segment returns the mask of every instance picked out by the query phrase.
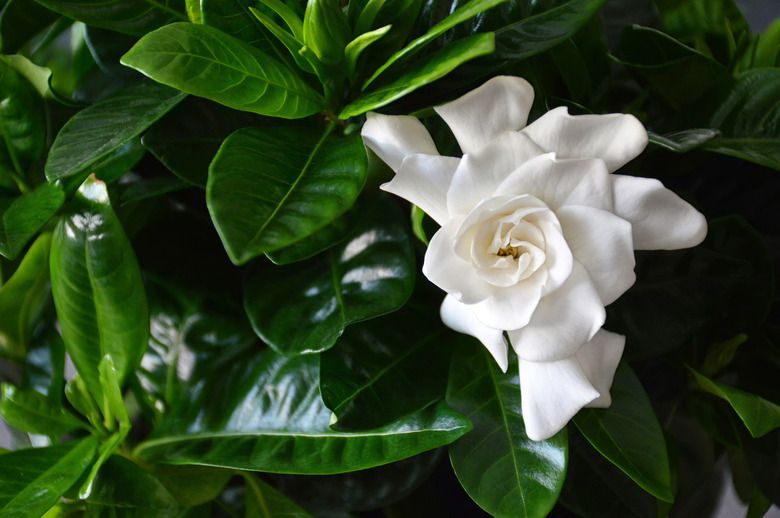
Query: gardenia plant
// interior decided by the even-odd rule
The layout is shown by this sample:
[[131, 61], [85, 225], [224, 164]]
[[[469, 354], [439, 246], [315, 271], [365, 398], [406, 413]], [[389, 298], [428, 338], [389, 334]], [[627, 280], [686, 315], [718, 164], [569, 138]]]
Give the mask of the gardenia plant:
[[656, 180], [611, 174], [644, 151], [648, 134], [635, 116], [618, 114], [570, 116], [565, 106], [553, 110], [526, 126], [533, 99], [533, 87], [522, 78], [499, 76], [452, 102], [434, 108], [450, 127], [464, 155], [460, 159], [439, 155], [431, 137], [417, 118], [370, 113], [361, 133], [367, 146], [393, 169], [397, 176], [381, 187], [417, 205], [443, 227], [432, 236], [422, 270], [432, 282], [448, 293], [441, 307], [441, 319], [450, 328], [479, 338], [505, 372], [508, 364], [505, 333], [518, 356], [523, 414], [528, 435], [533, 441], [551, 438], [583, 407], [609, 407], [611, 400], [609, 390], [624, 347], [624, 337], [602, 329], [606, 316], [604, 309], [635, 283], [633, 249], [677, 249], [695, 246], [704, 240], [708, 224], [701, 214]]

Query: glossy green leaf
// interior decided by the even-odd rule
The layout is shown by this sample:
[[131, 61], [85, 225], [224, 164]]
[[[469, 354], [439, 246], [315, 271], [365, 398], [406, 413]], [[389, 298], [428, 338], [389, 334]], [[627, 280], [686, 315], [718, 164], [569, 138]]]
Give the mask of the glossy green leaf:
[[60, 131], [51, 147], [45, 168], [47, 176], [50, 180], [72, 178], [72, 183], [78, 185], [104, 161], [109, 159], [116, 152], [131, 141], [169, 111], [184, 98], [184, 94], [163, 86], [154, 84], [143, 84], [128, 88], [79, 112], [68, 121]]
[[311, 64], [299, 51], [304, 47], [304, 43], [281, 27], [269, 16], [258, 10], [253, 7], [249, 7], [250, 11], [255, 18], [260, 21], [267, 30], [285, 46], [298, 67], [302, 70], [309, 73], [316, 73]]
[[470, 426], [461, 416], [444, 405], [432, 407], [383, 428], [356, 433], [337, 432], [330, 429], [331, 412], [325, 407], [319, 394], [318, 358], [311, 356], [285, 358], [267, 350], [263, 352], [247, 351], [208, 375], [193, 388], [188, 405], [182, 405], [174, 415], [168, 415], [149, 439], [138, 446], [135, 453], [145, 459], [177, 464], [197, 464], [280, 473], [325, 474], [348, 472], [393, 462], [446, 444], [466, 433]]
[[24, 369], [20, 387], [25, 390], [34, 391], [47, 395], [50, 402], [56, 405], [61, 405], [63, 400], [65, 357], [65, 349], [60, 335], [52, 323], [45, 322], [37, 327], [32, 337], [32, 347], [28, 350], [24, 363]]
[[290, 245], [310, 235], [335, 219], [351, 207], [361, 190], [366, 176], [366, 159], [362, 141], [358, 135], [339, 139], [330, 137], [332, 125], [324, 132], [313, 129], [286, 127], [245, 129], [232, 134], [223, 144], [210, 167], [206, 198], [213, 221], [229, 256], [235, 264], [241, 264], [258, 255]]
[[123, 400], [120, 384], [115, 366], [112, 357], [107, 353], [101, 360], [98, 366], [98, 377], [102, 391], [102, 398], [98, 400], [98, 404], [104, 417], [104, 421], [107, 425], [109, 430], [113, 431], [118, 421], [120, 428], [130, 429], [130, 419]]
[[752, 436], [756, 438], [761, 437], [780, 426], [780, 406], [773, 403], [761, 397], [710, 379], [689, 367], [689, 370], [700, 387], [710, 393], [727, 401], [740, 417]]
[[141, 144], [141, 139], [136, 137], [126, 143], [93, 166], [92, 170], [98, 179], [108, 184], [111, 184], [117, 181], [126, 173], [136, 166], [145, 155], [146, 150]]
[[769, 26], [765, 32], [760, 34], [760, 37], [755, 49], [755, 55], [753, 65], [755, 67], [775, 67], [780, 66], [780, 17]]
[[303, 23], [303, 43], [311, 49], [323, 63], [336, 66], [343, 58], [344, 50], [351, 38], [351, 29], [344, 14], [341, 10], [337, 1], [333, 0], [309, 0], [306, 4], [306, 8]]
[[[394, 53], [408, 42], [411, 32], [415, 27], [424, 2], [420, 0], [396, 0], [392, 1], [380, 0], [356, 0], [348, 4], [348, 18], [356, 36], [368, 33], [381, 27], [392, 26], [387, 34], [371, 48], [369, 53], [373, 56], [377, 56], [376, 63], [381, 62]], [[372, 59], [367, 59], [367, 65]]]
[[248, 273], [244, 285], [244, 304], [255, 331], [265, 342], [282, 354], [291, 355], [306, 354], [329, 349], [349, 324], [388, 313], [402, 306], [410, 296], [413, 287], [415, 266], [410, 237], [397, 208], [389, 202], [373, 204], [369, 212], [346, 240], [306, 265], [298, 264], [281, 267], [262, 268], [258, 264]]
[[264, 115], [293, 119], [309, 116], [322, 110], [322, 97], [304, 82], [296, 73], [267, 54], [248, 44], [217, 29], [204, 25], [185, 23], [175, 23], [161, 28], [144, 36], [122, 59], [122, 63], [139, 71], [157, 81], [194, 95], [210, 99], [232, 108]]
[[93, 483], [92, 491], [87, 499], [88, 516], [93, 517], [153, 518], [174, 518], [178, 516], [178, 504], [159, 480], [132, 461], [119, 455], [112, 455], [102, 464]]
[[444, 396], [451, 352], [456, 335], [432, 324], [439, 318], [437, 302], [425, 307], [404, 308], [389, 315], [350, 327], [339, 339], [335, 347], [320, 356], [320, 390], [324, 402], [334, 413], [339, 420], [332, 427], [344, 430], [366, 429], [385, 425], [431, 404]]
[[695, 44], [697, 40], [705, 41], [714, 34], [722, 35], [731, 34], [734, 39], [738, 39], [741, 33], [749, 37], [750, 33], [750, 28], [744, 16], [734, 0], [654, 0], [660, 15], [664, 31], [679, 39]]
[[33, 332], [38, 323], [38, 318], [47, 299], [49, 276], [49, 251], [51, 240], [51, 233], [45, 233], [40, 236], [31, 247], [12, 277], [0, 287], [0, 354], [7, 357], [18, 359], [24, 358], [29, 347]]
[[650, 401], [640, 382], [627, 364], [624, 362], [619, 365], [611, 388], [612, 404], [608, 409], [583, 409], [574, 417], [573, 421], [586, 438], [598, 451], [622, 470], [645, 490], [662, 500], [669, 502], [674, 501], [669, 460], [663, 433]]
[[51, 70], [45, 67], [39, 66], [35, 64], [26, 57], [21, 55], [3, 55], [0, 59], [4, 61], [14, 69], [18, 74], [26, 79], [35, 89], [40, 97], [46, 99], [55, 97], [50, 85], [51, 77]]
[[92, 462], [97, 446], [97, 439], [92, 436], [81, 440], [44, 448], [25, 449], [4, 454], [0, 463], [0, 515], [9, 517], [30, 518], [37, 518], [41, 516], [59, 501], [60, 497], [73, 485]]
[[345, 55], [344, 57], [346, 74], [349, 78], [355, 73], [358, 59], [364, 50], [373, 43], [380, 39], [390, 31], [393, 26], [387, 25], [376, 30], [364, 33], [352, 40], [345, 48]]
[[255, 475], [244, 472], [242, 475], [246, 482], [245, 499], [246, 518], [275, 518], [279, 517], [300, 518], [311, 518], [311, 515], [282, 493], [263, 481]]
[[98, 375], [98, 366], [105, 355], [110, 353], [120, 381], [139, 364], [147, 345], [149, 329], [148, 309], [140, 271], [134, 252], [110, 203], [104, 183], [89, 178], [74, 197], [55, 230], [51, 250], [51, 278], [54, 300], [66, 348], [90, 392], [101, 402], [103, 391]]
[[14, 54], [34, 36], [56, 20], [57, 14], [35, 2], [27, 0], [9, 0], [4, 8], [0, 7], [0, 46], [4, 54]]
[[85, 26], [83, 32], [85, 43], [100, 70], [109, 76], [124, 79], [130, 82], [137, 82], [139, 75], [134, 71], [120, 64], [120, 57], [133, 46], [138, 39], [137, 37], [93, 26]]
[[157, 478], [180, 505], [188, 507], [201, 505], [217, 498], [230, 480], [236, 473], [232, 470], [193, 465], [183, 465], [157, 464], [152, 467], [152, 474]]
[[70, 412], [59, 406], [52, 403], [48, 397], [38, 392], [18, 390], [14, 385], [2, 383], [2, 399], [0, 399], [0, 416], [9, 424], [15, 428], [26, 432], [47, 435], [54, 437], [59, 437], [80, 428], [89, 430], [87, 424]]
[[472, 0], [457, 9], [443, 20], [432, 27], [424, 34], [411, 42], [406, 46], [388, 59], [383, 65], [378, 68], [370, 78], [366, 81], [362, 87], [363, 90], [387, 69], [393, 65], [407, 60], [419, 52], [426, 46], [456, 25], [472, 18], [483, 11], [490, 9], [509, 0]]
[[729, 87], [732, 81], [731, 75], [728, 69], [711, 58], [683, 44], [662, 32], [647, 27], [631, 26], [621, 31], [617, 54], [619, 62], [630, 69], [634, 75], [656, 95], [677, 111], [681, 111], [697, 102], [710, 92]]
[[34, 190], [17, 197], [6, 205], [6, 200], [0, 199], [0, 212], [2, 212], [2, 224], [0, 228], [0, 254], [8, 259], [15, 259], [24, 248], [27, 243], [56, 213], [64, 203], [65, 195], [61, 187], [46, 183], [40, 185]]
[[109, 433], [105, 430], [101, 412], [94, 398], [90, 393], [81, 377], [78, 374], [65, 384], [65, 395], [68, 401], [75, 410], [88, 419], [94, 429], [104, 434]]
[[254, 0], [200, 0], [203, 23], [250, 44], [265, 53], [282, 59], [273, 38], [263, 26], [261, 22], [254, 17], [249, 8], [258, 6], [258, 2]]
[[725, 97], [721, 98], [717, 110], [713, 113], [708, 126], [720, 130], [720, 137], [704, 143], [704, 149], [743, 159], [780, 171], [780, 140], [777, 135], [780, 124], [780, 104], [777, 98], [777, 92], [780, 87], [780, 68], [767, 68], [748, 71], [737, 76], [735, 84]]
[[449, 404], [473, 422], [474, 430], [448, 447], [453, 468], [462, 486], [475, 502], [492, 515], [498, 517], [545, 517], [555, 505], [564, 482], [568, 458], [568, 444], [566, 428], [546, 441], [532, 441], [525, 435], [525, 426], [522, 416], [517, 360], [513, 357], [506, 373], [502, 373], [495, 361], [480, 343], [466, 340], [456, 351], [452, 359], [447, 398]]
[[684, 153], [697, 148], [709, 141], [718, 137], [718, 131], [711, 129], [700, 128], [696, 129], [683, 130], [662, 135], [648, 132], [650, 142], [665, 149], [679, 153]]
[[378, 87], [362, 96], [344, 108], [338, 116], [342, 119], [346, 119], [386, 105], [425, 85], [443, 77], [462, 64], [477, 57], [492, 53], [494, 49], [494, 33], [485, 33], [466, 37], [422, 58], [410, 65], [405, 73], [387, 85]]
[[46, 141], [46, 122], [43, 104], [34, 87], [10, 65], [4, 60], [0, 60], [0, 135], [4, 140], [17, 173], [24, 174], [31, 160], [40, 158], [43, 152]]
[[123, 0], [119, 2], [96, 2], [92, 0], [34, 0], [48, 8], [69, 18], [83, 22], [88, 25], [105, 28], [119, 32], [140, 36], [173, 20], [187, 20], [184, 8], [184, 0]]

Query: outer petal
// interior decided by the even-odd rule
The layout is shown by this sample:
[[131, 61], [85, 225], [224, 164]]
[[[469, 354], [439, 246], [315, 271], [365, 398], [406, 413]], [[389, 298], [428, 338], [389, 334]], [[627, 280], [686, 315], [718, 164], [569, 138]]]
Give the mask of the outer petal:
[[502, 330], [488, 327], [481, 323], [474, 315], [471, 306], [459, 302], [449, 294], [443, 301], [440, 312], [443, 323], [455, 331], [473, 336], [480, 340], [494, 358], [502, 370], [506, 372], [508, 365], [508, 348], [503, 336]]
[[590, 207], [578, 206], [569, 206], [558, 209], [557, 214], [563, 233], [575, 259], [583, 265], [594, 284], [604, 306], [613, 302], [635, 283], [636, 278], [634, 270], [635, 262], [632, 233], [632, 225], [623, 219], [609, 212]]
[[361, 132], [365, 145], [373, 151], [397, 173], [404, 158], [409, 155], [419, 153], [433, 155], [439, 154], [429, 133], [418, 119], [412, 116], [389, 116], [370, 112]]
[[573, 355], [596, 334], [605, 321], [606, 313], [600, 298], [584, 268], [576, 261], [569, 279], [557, 290], [541, 299], [528, 325], [521, 329], [512, 330], [508, 332], [513, 348], [521, 359], [534, 362], [547, 362], [560, 360]]
[[585, 406], [592, 407], [605, 408], [610, 406], [611, 402], [610, 388], [613, 381], [615, 372], [623, 353], [625, 342], [625, 337], [621, 335], [604, 330], [600, 330], [591, 341], [584, 345], [577, 354], [577, 359], [590, 382], [599, 391], [600, 396]]
[[580, 409], [600, 396], [599, 391], [593, 387], [574, 355], [554, 362], [531, 362], [520, 358], [519, 363], [522, 411], [528, 437], [536, 441], [548, 439], [561, 430]]
[[584, 205], [612, 211], [612, 186], [610, 182], [610, 175], [603, 160], [595, 158], [585, 159], [556, 159], [554, 153], [548, 153], [529, 160], [508, 176], [496, 189], [495, 194], [530, 194], [542, 200], [553, 210], [565, 205]]
[[528, 324], [541, 299], [542, 290], [547, 277], [545, 270], [541, 269], [533, 275], [521, 282], [513, 286], [504, 288], [494, 288], [490, 297], [472, 306], [475, 315], [485, 326], [501, 329], [518, 329]]
[[614, 195], [615, 213], [632, 224], [634, 248], [638, 250], [660, 249], [671, 250], [692, 247], [702, 242], [707, 234], [707, 222], [703, 215], [669, 189], [665, 188], [658, 180], [620, 175], [612, 175]]
[[605, 161], [611, 173], [640, 154], [646, 146], [648, 141], [647, 132], [641, 123], [631, 115], [619, 114], [570, 116], [566, 107], [559, 107], [548, 112], [528, 126], [523, 131], [544, 150], [554, 152], [561, 158], [600, 158]]
[[462, 302], [472, 304], [482, 301], [493, 295], [496, 288], [482, 280], [477, 274], [473, 266], [456, 254], [453, 248], [454, 241], [453, 237], [460, 225], [460, 220], [455, 220], [446, 224], [434, 234], [427, 249], [422, 269], [424, 275], [433, 283]]
[[434, 108], [449, 126], [456, 138], [464, 154], [472, 153], [503, 132], [516, 131], [524, 127], [533, 101], [534, 93], [530, 84], [522, 78], [507, 76], [497, 76], [454, 101]]
[[469, 213], [482, 199], [492, 196], [500, 184], [514, 171], [530, 160], [543, 154], [542, 150], [524, 134], [519, 132], [508, 132], [502, 134], [480, 149], [464, 156], [453, 177], [447, 199], [448, 209], [451, 215], [459, 214], [463, 215]]
[[446, 200], [448, 190], [454, 173], [460, 162], [458, 158], [435, 155], [416, 154], [408, 156], [404, 159], [393, 180], [382, 185], [382, 189], [404, 198], [418, 206], [438, 223], [443, 226], [449, 219]]

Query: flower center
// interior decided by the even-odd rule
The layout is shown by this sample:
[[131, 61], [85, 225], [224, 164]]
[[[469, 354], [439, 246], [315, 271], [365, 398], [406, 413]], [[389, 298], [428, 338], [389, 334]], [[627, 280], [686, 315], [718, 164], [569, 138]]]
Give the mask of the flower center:
[[497, 251], [496, 255], [504, 257], [505, 256], [511, 256], [515, 259], [518, 259], [519, 253], [517, 247], [511, 246], [508, 246], [501, 248]]

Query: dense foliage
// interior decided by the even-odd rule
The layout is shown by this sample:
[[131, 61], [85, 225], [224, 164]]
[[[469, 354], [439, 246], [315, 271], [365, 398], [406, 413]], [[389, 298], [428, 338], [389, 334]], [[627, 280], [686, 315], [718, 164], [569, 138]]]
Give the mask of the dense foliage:
[[[149, 517], [268, 516], [563, 516], [606, 517], [709, 516], [729, 470], [752, 518], [780, 502], [780, 341], [774, 270], [780, 250], [780, 22], [755, 35], [732, 0], [386, 0], [215, 0], [0, 0], [0, 378], [0, 415], [14, 432], [14, 451], [0, 450], [0, 516], [128, 516]], [[631, 112], [647, 127], [651, 144], [620, 173], [659, 179], [709, 218], [705, 243], [686, 250], [636, 252], [637, 284], [607, 308], [607, 329], [626, 336], [625, 354], [615, 377], [609, 409], [582, 409], [558, 435], [538, 443], [526, 437], [515, 356], [504, 374], [480, 342], [446, 328], [438, 317], [442, 294], [419, 273], [426, 244], [438, 225], [417, 208], [378, 189], [393, 173], [365, 148], [359, 133], [368, 111], [419, 116], [444, 155], [460, 155], [456, 141], [432, 110], [500, 73], [525, 77], [536, 91], [530, 120], [559, 105], [574, 113]]]

